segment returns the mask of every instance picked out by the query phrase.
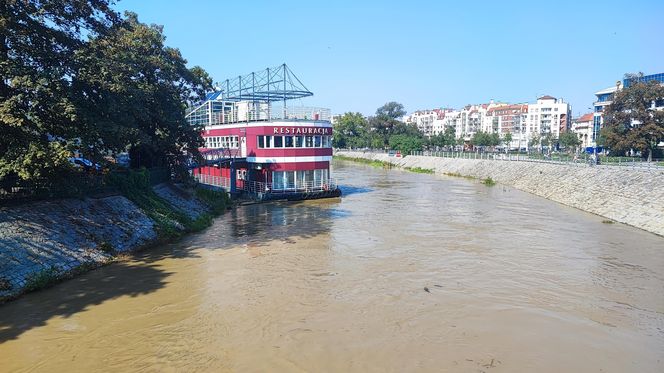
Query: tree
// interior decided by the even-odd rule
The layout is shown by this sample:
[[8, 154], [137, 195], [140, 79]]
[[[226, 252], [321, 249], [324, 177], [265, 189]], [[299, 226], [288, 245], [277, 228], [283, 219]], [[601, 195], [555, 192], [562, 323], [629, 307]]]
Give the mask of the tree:
[[481, 131], [477, 131], [472, 137], [470, 141], [471, 145], [476, 146], [485, 147], [483, 146], [494, 147], [501, 143], [500, 136], [496, 133], [488, 133]]
[[554, 144], [557, 143], [557, 139], [552, 133], [548, 132], [541, 137], [541, 144], [547, 146], [547, 152], [550, 153]]
[[507, 150], [509, 150], [511, 142], [512, 142], [513, 138], [513, 137], [511, 132], [507, 132], [504, 136], [501, 142], [506, 145]]
[[604, 126], [602, 133], [604, 145], [616, 153], [623, 153], [630, 149], [635, 149], [641, 152], [642, 157], [652, 160], [652, 154], [659, 142], [664, 141], [664, 111], [655, 109], [653, 103], [660, 102], [664, 99], [664, 86], [654, 81], [645, 83], [637, 79], [642, 75], [627, 74], [626, 79], [631, 80], [629, 86], [615, 93], [612, 102], [604, 111]]
[[399, 150], [402, 154], [407, 155], [416, 150], [421, 150], [424, 142], [422, 138], [405, 134], [396, 134], [389, 137], [389, 145], [391, 149]]
[[334, 127], [333, 146], [339, 148], [359, 148], [369, 146], [368, 130], [367, 132], [368, 123], [366, 119], [362, 114], [347, 112], [335, 123]]
[[133, 166], [165, 166], [176, 167], [182, 164], [184, 154], [198, 154], [198, 148], [203, 145], [199, 128], [189, 125], [185, 119], [187, 103], [201, 100], [207, 90], [211, 89], [211, 79], [201, 67], [187, 68], [186, 61], [178, 50], [164, 45], [165, 38], [161, 26], [140, 23], [135, 13], [127, 13], [124, 21], [114, 26], [107, 34], [91, 40], [78, 56], [81, 68], [74, 80], [81, 116], [86, 124], [82, 139], [84, 145], [111, 151], [123, 151], [129, 148]]
[[184, 118], [187, 102], [200, 100], [211, 85], [211, 79], [200, 66], [189, 69], [178, 50], [164, 46], [164, 37], [160, 26], [140, 24], [135, 14], [128, 13], [124, 18], [109, 8], [110, 0], [27, 0], [0, 2], [0, 70], [3, 78], [0, 83], [0, 178], [13, 174], [25, 179], [47, 178], [54, 179], [72, 169], [67, 157], [75, 150], [94, 160], [110, 152], [130, 150], [140, 160], [153, 159], [153, 164], [175, 166], [184, 164], [185, 152], [196, 154], [201, 142], [200, 129], [188, 125]]
[[85, 38], [102, 36], [119, 19], [119, 15], [110, 9], [109, 0], [24, 0], [24, 1], [0, 1], [0, 104], [0, 178], [12, 173], [24, 179], [30, 179], [63, 175], [58, 171], [68, 167], [69, 146], [80, 134], [75, 124], [78, 120], [71, 94], [72, 77], [76, 71], [75, 55], [85, 43]]
[[536, 148], [539, 150], [541, 147], [542, 136], [538, 134], [534, 134], [531, 138], [528, 143], [528, 146], [531, 148], [535, 147]]
[[406, 115], [406, 112], [403, 105], [399, 103], [395, 102], [389, 102], [377, 109], [376, 114], [377, 118], [382, 116], [396, 120]]
[[570, 132], [562, 132], [559, 139], [561, 145], [566, 149], [570, 151], [574, 151], [576, 147], [578, 147], [581, 143], [580, 139], [579, 138], [576, 133]]
[[372, 132], [380, 136], [383, 140], [383, 146], [387, 146], [389, 143], [389, 137], [394, 134], [403, 132], [404, 128], [402, 127], [395, 132], [395, 126], [401, 123], [398, 118], [399, 118], [406, 114], [403, 105], [395, 102], [389, 102], [376, 110], [376, 115], [369, 118], [369, 127]]

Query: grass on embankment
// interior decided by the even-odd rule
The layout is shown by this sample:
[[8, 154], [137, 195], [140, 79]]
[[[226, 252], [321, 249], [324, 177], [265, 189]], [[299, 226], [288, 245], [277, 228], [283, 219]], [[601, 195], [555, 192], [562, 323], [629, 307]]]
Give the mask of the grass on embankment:
[[434, 170], [430, 169], [423, 168], [417, 167], [404, 167], [405, 170], [416, 173], [430, 174], [434, 174], [435, 172]]
[[[366, 164], [374, 167], [385, 168], [400, 168], [400, 167], [389, 162], [376, 160], [372, 160], [363, 158], [347, 157], [348, 156], [335, 155], [334, 158], [337, 159], [350, 161], [358, 163]], [[433, 174], [436, 172], [432, 169], [429, 169], [417, 167], [403, 167], [402, 169], [412, 172], [417, 173], [429, 174]]]
[[391, 168], [396, 166], [388, 162], [376, 160], [367, 159], [363, 158], [350, 157], [339, 155], [334, 155], [333, 158], [343, 160], [370, 165], [371, 166], [381, 168]]
[[[376, 160], [372, 160], [363, 158], [350, 157], [339, 155], [334, 155], [335, 159], [345, 160], [359, 163], [366, 164], [376, 167], [385, 168], [400, 168], [395, 165], [388, 162]], [[435, 170], [431, 169], [424, 168], [418, 167], [405, 167], [402, 169], [412, 172], [416, 173], [431, 174], [435, 174]], [[459, 173], [443, 173], [443, 175], [454, 177], [459, 177], [473, 180], [477, 180], [477, 177], [463, 175]], [[480, 182], [485, 185], [490, 187], [496, 185], [496, 181], [489, 177], [486, 178], [481, 180]]]
[[195, 189], [196, 197], [208, 205], [209, 210], [200, 214], [196, 219], [192, 219], [188, 215], [172, 206], [154, 192], [150, 184], [149, 172], [145, 170], [131, 171], [125, 175], [114, 176], [111, 181], [121, 191], [124, 196], [133, 202], [156, 223], [157, 228], [158, 240], [168, 240], [177, 238], [187, 233], [199, 231], [211, 225], [213, 218], [223, 213], [230, 204], [230, 199], [226, 193], [200, 188]]

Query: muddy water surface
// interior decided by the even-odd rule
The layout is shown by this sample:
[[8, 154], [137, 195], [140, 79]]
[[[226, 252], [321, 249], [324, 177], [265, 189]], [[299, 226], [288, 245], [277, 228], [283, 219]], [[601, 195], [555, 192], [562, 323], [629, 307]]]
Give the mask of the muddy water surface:
[[106, 267], [0, 307], [0, 371], [379, 371], [546, 372], [569, 371], [608, 372], [664, 372], [664, 238], [620, 224], [603, 224], [601, 218], [499, 185], [491, 188], [473, 181], [376, 169], [337, 161], [334, 174], [343, 180], [345, 195], [342, 199], [296, 203], [245, 206], [220, 217], [210, 229], [173, 244], [144, 252], [129, 261]]

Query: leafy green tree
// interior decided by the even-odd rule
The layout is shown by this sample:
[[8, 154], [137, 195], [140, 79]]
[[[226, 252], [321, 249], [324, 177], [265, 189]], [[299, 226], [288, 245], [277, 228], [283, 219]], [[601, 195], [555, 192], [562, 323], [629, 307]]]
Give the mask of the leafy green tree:
[[201, 100], [207, 90], [211, 89], [211, 79], [201, 67], [187, 68], [186, 61], [178, 50], [164, 45], [165, 37], [161, 26], [144, 24], [138, 21], [136, 14], [126, 13], [126, 19], [112, 27], [105, 35], [92, 39], [77, 57], [81, 68], [73, 79], [78, 100], [79, 116], [85, 119], [81, 134], [82, 146], [108, 151], [122, 151], [128, 148], [132, 157], [133, 166], [165, 166], [176, 167], [182, 164], [185, 153], [198, 154], [198, 148], [203, 145], [200, 133], [201, 128], [190, 126], [185, 119], [187, 103]]
[[333, 146], [339, 148], [359, 148], [368, 146], [370, 142], [367, 129], [368, 123], [366, 119], [362, 114], [347, 112], [335, 123], [334, 127]]
[[500, 135], [497, 133], [495, 132], [488, 135], [488, 145], [492, 147], [494, 147], [500, 145], [501, 141]]
[[543, 135], [541, 139], [541, 143], [545, 146], [547, 146], [549, 152], [551, 151], [554, 144], [557, 143], [557, 138], [551, 133], [547, 133]]
[[541, 147], [542, 136], [538, 134], [534, 134], [530, 139], [528, 143], [529, 148], [536, 148], [539, 150]]
[[71, 96], [72, 77], [76, 70], [75, 55], [85, 43], [84, 38], [101, 36], [119, 19], [119, 15], [110, 9], [108, 0], [6, 0], [0, 2], [0, 93], [0, 178], [12, 173], [24, 179], [59, 176], [61, 170], [69, 167], [67, 159], [71, 144], [81, 134], [75, 124], [78, 120], [75, 106]]
[[507, 132], [503, 137], [501, 143], [505, 144], [505, 146], [509, 149], [511, 143], [513, 139], [512, 133], [511, 132]]
[[399, 150], [402, 154], [407, 155], [416, 150], [421, 150], [424, 142], [422, 138], [420, 137], [404, 134], [396, 134], [389, 137], [389, 145], [391, 149]]
[[487, 134], [482, 131], [477, 131], [479, 132], [474, 133], [470, 140], [470, 144], [477, 147], [480, 146], [487, 146], [488, 144], [488, 140], [486, 135]]
[[395, 102], [389, 102], [377, 109], [376, 114], [377, 117], [383, 116], [389, 118], [397, 120], [407, 114], [403, 105], [399, 103]]
[[403, 133], [408, 130], [402, 126], [398, 127], [399, 124], [406, 125], [399, 121], [399, 118], [406, 114], [403, 105], [395, 102], [389, 102], [376, 110], [376, 115], [369, 118], [369, 127], [371, 131], [379, 136], [383, 139], [383, 144], [384, 146], [388, 145], [390, 136], [396, 133]]
[[445, 147], [449, 146], [456, 145], [456, 141], [455, 130], [453, 126], [448, 126], [443, 133], [440, 133], [429, 138], [429, 145], [436, 147]]
[[664, 141], [664, 111], [655, 109], [654, 104], [664, 99], [664, 85], [654, 81], [645, 83], [638, 80], [641, 75], [627, 74], [625, 79], [631, 79], [632, 83], [628, 87], [616, 92], [612, 102], [604, 111], [604, 127], [601, 135], [605, 146], [618, 153], [623, 153], [630, 149], [635, 149], [640, 151], [643, 157], [652, 160], [652, 154], [660, 142]]
[[573, 132], [562, 132], [559, 139], [561, 145], [566, 149], [571, 152], [575, 150], [575, 148], [579, 146], [581, 142], [577, 134]]

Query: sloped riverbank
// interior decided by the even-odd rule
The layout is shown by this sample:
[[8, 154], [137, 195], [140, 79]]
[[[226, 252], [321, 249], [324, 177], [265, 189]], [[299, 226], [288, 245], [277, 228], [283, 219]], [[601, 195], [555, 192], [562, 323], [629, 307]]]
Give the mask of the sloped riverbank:
[[421, 156], [409, 156], [402, 158], [391, 157], [387, 154], [349, 151], [337, 151], [335, 155], [351, 158], [358, 158], [387, 163], [402, 168], [415, 168], [432, 170], [436, 173], [480, 179], [490, 178], [498, 183], [509, 186], [573, 207], [664, 236], [664, 171], [631, 169], [608, 166], [589, 167], [585, 165], [578, 166], [563, 164], [510, 161], [464, 159]]
[[144, 191], [128, 190], [125, 194], [133, 198], [117, 195], [103, 198], [69, 199], [35, 202], [19, 206], [0, 208], [0, 303], [16, 297], [25, 292], [42, 288], [61, 280], [117, 260], [124, 253], [162, 241], [176, 238], [187, 232], [199, 230], [209, 225], [212, 217], [222, 212], [228, 204], [228, 198], [223, 194], [207, 190], [189, 189], [170, 184], [160, 184]]

